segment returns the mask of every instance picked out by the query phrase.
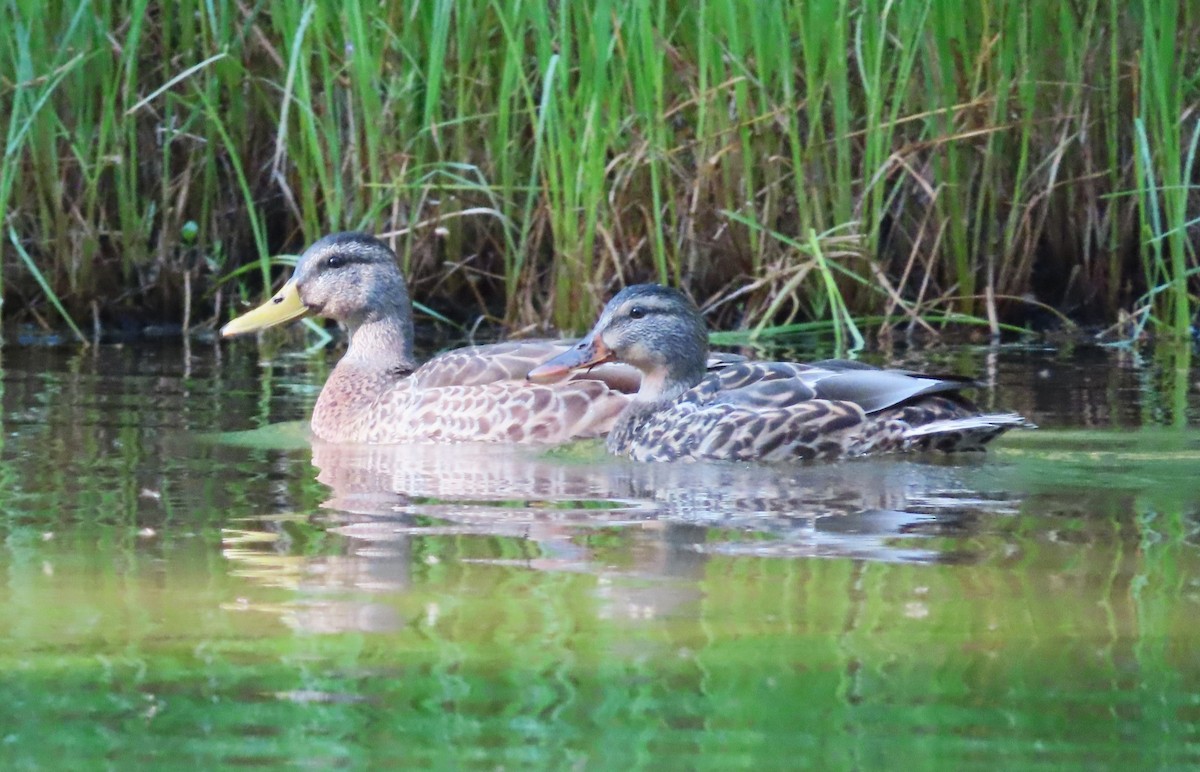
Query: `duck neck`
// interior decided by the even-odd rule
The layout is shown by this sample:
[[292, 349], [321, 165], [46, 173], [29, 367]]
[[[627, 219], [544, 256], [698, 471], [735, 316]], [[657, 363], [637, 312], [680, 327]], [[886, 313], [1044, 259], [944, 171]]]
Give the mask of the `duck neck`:
[[677, 374], [662, 369], [643, 373], [640, 387], [634, 398], [634, 402], [641, 406], [658, 406], [675, 401], [699, 381], [700, 377], [692, 378], [690, 374]]
[[349, 327], [349, 346], [338, 366], [349, 365], [359, 370], [412, 371], [415, 367], [412, 351], [413, 327], [410, 315], [399, 313], [392, 313], [372, 317]]
[[350, 325], [348, 349], [333, 370], [321, 391], [314, 409], [311, 423], [314, 434], [323, 439], [333, 441], [350, 441], [356, 428], [354, 421], [400, 380], [415, 369], [412, 348], [413, 332], [411, 318], [404, 314], [388, 314], [365, 320], [356, 325]]
[[633, 402], [643, 405], [661, 405], [676, 401], [687, 391], [698, 384], [707, 375], [707, 364], [706, 355], [702, 350], [699, 356], [671, 356], [666, 358], [666, 362], [642, 371], [642, 381]]

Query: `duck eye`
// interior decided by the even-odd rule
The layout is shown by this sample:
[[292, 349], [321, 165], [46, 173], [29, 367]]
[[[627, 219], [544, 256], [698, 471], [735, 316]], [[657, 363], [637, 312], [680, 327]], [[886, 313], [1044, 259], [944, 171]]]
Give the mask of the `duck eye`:
[[328, 268], [333, 269], [339, 268], [343, 266], [347, 263], [347, 257], [341, 254], [332, 254], [326, 260], [326, 264]]
[[635, 306], [629, 310], [628, 314], [630, 318], [636, 320], [644, 318], [646, 315], [646, 310], [640, 306]]

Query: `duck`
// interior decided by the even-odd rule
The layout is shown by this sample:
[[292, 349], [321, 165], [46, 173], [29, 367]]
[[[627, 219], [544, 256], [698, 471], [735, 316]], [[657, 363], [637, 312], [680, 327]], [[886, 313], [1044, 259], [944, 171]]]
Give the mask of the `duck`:
[[449, 350], [418, 366], [414, 353], [412, 309], [408, 289], [393, 251], [377, 237], [359, 231], [327, 235], [311, 244], [299, 257], [292, 275], [268, 301], [225, 324], [220, 331], [223, 338], [255, 332], [310, 315], [334, 319], [348, 330], [348, 346], [321, 389], [310, 420], [311, 434], [325, 442], [367, 444], [482, 441], [555, 443], [605, 435], [638, 387], [638, 374], [631, 370], [593, 370], [585, 376], [546, 385], [529, 382], [524, 376], [534, 365], [569, 349], [570, 342], [543, 340], [512, 341]]
[[589, 333], [571, 348], [536, 367], [527, 376], [532, 383], [549, 383], [612, 361], [628, 363], [642, 372], [639, 389], [619, 416], [605, 441], [608, 452], [647, 462], [692, 460], [745, 461], [831, 459], [899, 451], [977, 451], [1006, 430], [1032, 425], [1016, 413], [983, 413], [960, 391], [978, 384], [966, 377], [927, 375], [907, 370], [883, 369], [854, 361], [832, 359], [810, 363], [744, 360], [713, 370], [704, 368], [709, 343], [705, 320], [694, 303], [679, 290], [655, 284], [627, 286], [612, 298]]

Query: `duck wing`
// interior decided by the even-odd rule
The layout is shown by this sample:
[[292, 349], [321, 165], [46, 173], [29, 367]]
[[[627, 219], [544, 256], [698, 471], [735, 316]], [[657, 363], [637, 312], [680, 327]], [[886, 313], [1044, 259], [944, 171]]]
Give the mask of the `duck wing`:
[[565, 349], [566, 344], [548, 340], [532, 340], [528, 341], [514, 341], [458, 348], [436, 355], [416, 370], [411, 377], [416, 388], [433, 388], [449, 386], [474, 386], [503, 381], [522, 380], [527, 372], [545, 358]]
[[814, 399], [854, 403], [866, 413], [874, 413], [930, 395], [954, 392], [975, 385], [971, 379], [952, 377], [928, 376], [908, 371], [882, 369], [843, 360], [828, 360], [810, 364], [783, 362], [748, 362], [731, 364], [710, 375], [693, 390], [697, 401], [736, 405], [751, 409], [779, 408]]
[[[411, 377], [416, 388], [421, 389], [451, 386], [476, 386], [507, 381], [524, 382], [526, 374], [539, 364], [567, 350], [574, 342], [557, 340], [519, 340], [459, 348], [435, 356], [415, 371]], [[573, 380], [600, 380], [612, 389], [624, 393], [635, 392], [640, 384], [640, 373], [632, 366], [616, 363], [608, 363], [587, 371], [571, 375]]]
[[[538, 339], [511, 341], [459, 348], [438, 354], [416, 370], [410, 377], [414, 387], [418, 389], [452, 386], [473, 386], [508, 381], [524, 381], [529, 371], [546, 361], [568, 350], [576, 341]], [[609, 362], [587, 370], [573, 373], [569, 380], [596, 380], [604, 382], [610, 389], [623, 393], [635, 393], [641, 384], [641, 374], [636, 368], [623, 363]], [[735, 354], [711, 353], [708, 359], [709, 370], [720, 370], [733, 364], [745, 362], [745, 358]]]
[[869, 414], [874, 413], [930, 395], [952, 393], [975, 385], [972, 380], [931, 376], [896, 370], [854, 368], [809, 374], [807, 380], [814, 390], [817, 399], [851, 402], [856, 404]]

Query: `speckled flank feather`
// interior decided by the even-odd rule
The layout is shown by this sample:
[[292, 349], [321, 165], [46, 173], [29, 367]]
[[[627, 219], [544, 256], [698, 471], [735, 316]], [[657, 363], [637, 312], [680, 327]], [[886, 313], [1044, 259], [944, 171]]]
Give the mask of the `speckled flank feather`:
[[338, 410], [337, 392], [323, 392], [313, 415], [313, 431], [327, 441], [385, 443], [416, 441], [484, 441], [557, 443], [576, 438], [600, 436], [607, 432], [630, 397], [598, 377], [583, 377], [550, 386], [530, 384], [524, 380], [525, 373], [550, 352], [564, 351], [567, 345], [544, 341], [509, 343], [453, 351], [432, 360], [406, 378], [396, 380], [368, 406], [345, 414]]
[[1009, 428], [1030, 425], [1015, 414], [983, 414], [959, 392], [973, 384], [969, 379], [876, 368], [854, 362], [831, 360], [809, 364], [785, 362], [731, 362], [705, 373], [706, 342], [703, 319], [690, 300], [677, 291], [654, 285], [626, 287], [608, 304], [588, 338], [542, 368], [584, 367], [595, 361], [615, 360], [633, 365], [643, 372], [642, 387], [607, 436], [608, 450], [641, 461], [670, 461], [691, 459], [760, 460], [834, 458], [906, 450], [976, 451]]
[[392, 443], [416, 441], [490, 441], [555, 443], [578, 437], [594, 437], [607, 432], [640, 383], [640, 372], [614, 363], [550, 386], [527, 383], [524, 376], [537, 364], [570, 348], [566, 343], [551, 341], [510, 342], [446, 352], [418, 368], [413, 360], [411, 307], [406, 286], [391, 249], [374, 237], [357, 232], [325, 236], [308, 248], [298, 261], [292, 278], [268, 302], [225, 325], [223, 336], [251, 332], [312, 313], [339, 320], [349, 331], [349, 346], [322, 389], [310, 420], [313, 433], [324, 441], [344, 443]]

